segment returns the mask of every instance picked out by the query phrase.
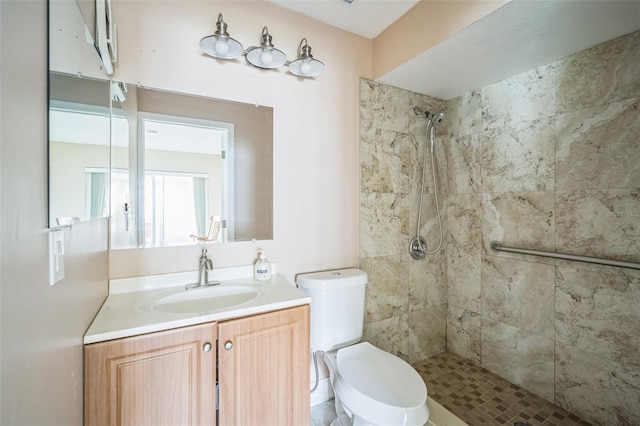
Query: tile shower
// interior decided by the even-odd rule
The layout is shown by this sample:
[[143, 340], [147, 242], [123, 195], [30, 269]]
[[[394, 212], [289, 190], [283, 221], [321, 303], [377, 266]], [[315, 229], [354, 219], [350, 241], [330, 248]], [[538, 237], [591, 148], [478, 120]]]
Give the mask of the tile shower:
[[[493, 251], [488, 245], [495, 240], [506, 245], [636, 261], [640, 260], [640, 31], [525, 72], [448, 101], [437, 99], [361, 79], [361, 120], [360, 267], [369, 273], [364, 339], [413, 363], [446, 350], [461, 356], [583, 418], [601, 424], [640, 424], [640, 271]], [[436, 154], [440, 203], [445, 226], [444, 249], [422, 261], [412, 260], [407, 247], [415, 232], [422, 152], [427, 120], [413, 113], [414, 105], [447, 115], [436, 135]], [[421, 233], [433, 248], [439, 239], [429, 162]]]

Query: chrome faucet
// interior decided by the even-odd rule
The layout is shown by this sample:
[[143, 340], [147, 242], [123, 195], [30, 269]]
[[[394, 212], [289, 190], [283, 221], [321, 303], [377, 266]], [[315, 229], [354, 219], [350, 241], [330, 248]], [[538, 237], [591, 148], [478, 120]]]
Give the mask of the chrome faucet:
[[198, 285], [201, 286], [205, 285], [209, 285], [208, 272], [213, 269], [212, 262], [210, 258], [208, 258], [206, 249], [203, 249], [201, 256], [199, 260], [199, 276]]
[[207, 256], [207, 250], [203, 248], [201, 256], [199, 259], [199, 275], [198, 282], [194, 284], [190, 284], [186, 286], [186, 290], [206, 286], [217, 285], [221, 283], [217, 281], [209, 282], [208, 273], [209, 271], [213, 270], [212, 260]]

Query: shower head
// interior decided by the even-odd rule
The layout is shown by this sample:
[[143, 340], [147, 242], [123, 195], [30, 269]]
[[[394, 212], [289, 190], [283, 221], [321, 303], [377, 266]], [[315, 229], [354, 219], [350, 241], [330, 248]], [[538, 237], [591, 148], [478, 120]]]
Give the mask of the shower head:
[[444, 119], [445, 116], [443, 112], [441, 112], [436, 114], [435, 114], [430, 117], [432, 129], [437, 127], [441, 124]]
[[443, 112], [438, 112], [440, 113], [434, 114], [429, 116], [429, 121], [427, 127], [429, 133], [430, 149], [431, 153], [435, 152], [434, 151], [434, 140], [435, 130], [443, 121], [445, 116]]

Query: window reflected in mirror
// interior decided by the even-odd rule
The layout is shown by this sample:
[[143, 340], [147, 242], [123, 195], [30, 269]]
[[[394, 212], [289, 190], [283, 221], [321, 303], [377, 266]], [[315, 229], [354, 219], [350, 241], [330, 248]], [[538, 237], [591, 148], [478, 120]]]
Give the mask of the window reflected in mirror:
[[111, 232], [111, 248], [156, 247], [203, 243], [211, 244], [256, 239], [272, 239], [272, 108], [255, 106], [120, 84], [123, 93], [119, 100], [114, 98], [112, 127]]
[[[136, 233], [135, 245], [149, 247], [183, 245], [195, 242], [226, 242], [227, 227], [221, 220], [228, 217], [229, 195], [229, 164], [232, 160], [233, 124], [158, 114], [139, 112], [137, 118], [140, 128], [138, 134], [136, 150], [145, 163], [141, 173], [126, 169], [124, 164], [115, 165], [112, 174], [112, 196], [114, 209], [112, 215], [114, 229], [112, 235], [115, 246], [120, 241], [129, 241], [128, 233]], [[137, 196], [134, 200], [130, 189], [132, 181], [143, 183], [137, 186]], [[140, 206], [134, 223], [133, 205]], [[120, 153], [113, 158], [123, 159], [127, 157], [126, 153]], [[114, 151], [127, 149], [114, 146]]]

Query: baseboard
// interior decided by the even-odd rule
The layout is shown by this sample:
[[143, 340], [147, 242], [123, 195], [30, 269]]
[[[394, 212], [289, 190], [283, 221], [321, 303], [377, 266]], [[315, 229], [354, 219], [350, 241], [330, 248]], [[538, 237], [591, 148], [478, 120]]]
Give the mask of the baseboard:
[[313, 393], [310, 394], [311, 406], [314, 406], [334, 398], [333, 391], [328, 377], [320, 380], [316, 389]]

